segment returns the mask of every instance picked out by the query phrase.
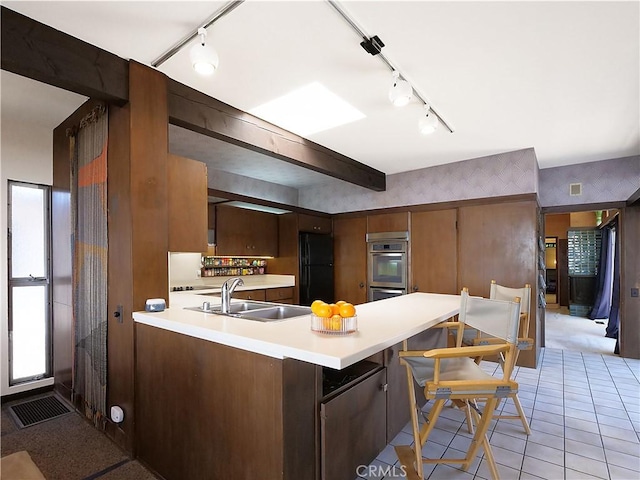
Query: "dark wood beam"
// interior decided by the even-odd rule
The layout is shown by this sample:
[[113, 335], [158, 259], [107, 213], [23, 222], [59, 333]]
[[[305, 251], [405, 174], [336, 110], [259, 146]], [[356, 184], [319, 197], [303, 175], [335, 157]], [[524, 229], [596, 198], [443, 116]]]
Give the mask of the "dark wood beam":
[[640, 189], [638, 189], [628, 198], [626, 204], [627, 206], [631, 206], [640, 202]]
[[1, 69], [41, 82], [96, 99], [109, 101], [121, 105], [128, 101], [128, 61], [99, 48], [18, 13], [1, 5], [0, 15], [1, 45], [0, 43]]
[[208, 188], [208, 194], [210, 197], [223, 198], [225, 199], [212, 203], [220, 204], [232, 201], [237, 201], [286, 210], [293, 212], [321, 217], [330, 218], [333, 216], [327, 213], [296, 206], [248, 196], [220, 190]]
[[301, 137], [222, 102], [192, 88], [168, 78], [168, 106], [170, 123], [218, 139], [333, 177], [376, 191], [384, 191], [386, 187], [386, 178], [384, 173], [336, 152]]

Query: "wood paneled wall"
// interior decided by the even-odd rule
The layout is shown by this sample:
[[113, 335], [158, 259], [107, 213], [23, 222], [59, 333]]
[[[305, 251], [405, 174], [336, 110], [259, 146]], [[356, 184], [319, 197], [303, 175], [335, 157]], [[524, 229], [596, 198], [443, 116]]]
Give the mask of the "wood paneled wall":
[[496, 280], [499, 284], [512, 287], [523, 286], [528, 283], [532, 285], [531, 318], [529, 336], [535, 340], [535, 350], [521, 352], [518, 364], [535, 368], [541, 344], [541, 316], [543, 312], [535, 308], [538, 304], [537, 257], [537, 202], [526, 202], [501, 203], [478, 206], [460, 207], [458, 214], [458, 288], [467, 287], [472, 295], [489, 296], [491, 279]]
[[640, 297], [631, 297], [631, 288], [640, 288], [640, 251], [638, 247], [640, 240], [640, 205], [626, 207], [621, 213], [621, 225], [620, 232], [622, 245], [621, 258], [621, 301], [620, 312], [621, 318], [620, 335], [620, 353], [622, 357], [640, 359]]

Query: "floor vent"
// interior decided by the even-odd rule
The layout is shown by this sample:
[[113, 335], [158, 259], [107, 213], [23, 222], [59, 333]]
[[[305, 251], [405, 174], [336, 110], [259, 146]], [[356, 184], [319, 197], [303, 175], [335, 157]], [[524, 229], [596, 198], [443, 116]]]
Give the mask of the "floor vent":
[[37, 424], [72, 412], [72, 410], [65, 402], [60, 400], [53, 394], [32, 400], [28, 400], [21, 403], [15, 404], [9, 407], [10, 412], [18, 424], [19, 428], [23, 428]]

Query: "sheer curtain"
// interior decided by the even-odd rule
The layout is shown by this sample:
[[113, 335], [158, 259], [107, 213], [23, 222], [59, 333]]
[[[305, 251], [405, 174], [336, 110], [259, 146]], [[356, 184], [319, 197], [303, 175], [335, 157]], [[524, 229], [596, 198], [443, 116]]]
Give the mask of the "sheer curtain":
[[70, 133], [72, 155], [71, 188], [73, 267], [74, 366], [73, 379], [73, 391], [74, 403], [83, 405], [85, 414], [97, 426], [104, 428], [106, 407], [107, 355], [107, 157], [108, 117], [106, 106], [100, 105], [83, 118], [78, 129]]

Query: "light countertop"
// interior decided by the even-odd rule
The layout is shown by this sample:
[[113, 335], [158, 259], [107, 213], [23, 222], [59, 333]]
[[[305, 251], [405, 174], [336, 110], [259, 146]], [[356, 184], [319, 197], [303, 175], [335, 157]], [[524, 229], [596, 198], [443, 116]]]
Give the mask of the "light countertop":
[[273, 322], [264, 322], [186, 310], [184, 306], [201, 306], [204, 298], [214, 304], [216, 297], [202, 297], [190, 291], [171, 293], [170, 298], [172, 307], [162, 312], [134, 312], [133, 317], [136, 322], [280, 359], [292, 358], [336, 369], [342, 369], [421, 332], [458, 313], [460, 296], [423, 293], [413, 293], [356, 306], [358, 319], [358, 332], [343, 336], [328, 335], [311, 331], [309, 315]]

